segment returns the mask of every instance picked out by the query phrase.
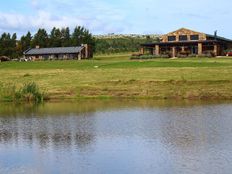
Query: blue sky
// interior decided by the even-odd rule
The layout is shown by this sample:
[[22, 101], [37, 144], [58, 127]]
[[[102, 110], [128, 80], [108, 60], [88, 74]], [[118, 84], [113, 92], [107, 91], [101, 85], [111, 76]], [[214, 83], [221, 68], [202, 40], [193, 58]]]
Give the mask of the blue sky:
[[68, 27], [73, 28], [77, 25], [85, 26], [94, 34], [120, 33], [125, 34], [130, 34], [134, 33], [141, 34], [163, 34], [177, 29], [183, 27], [211, 34], [216, 30], [218, 30], [218, 34], [232, 39], [232, 25], [231, 21], [232, 13], [232, 0], [226, 0], [215, 1], [211, 0], [130, 0], [9, 0], [5, 1], [2, 0], [0, 7], [0, 33], [5, 32], [17, 32], [20, 36], [28, 31], [28, 30], [34, 33], [38, 28], [45, 28], [50, 31], [53, 26], [60, 27]]

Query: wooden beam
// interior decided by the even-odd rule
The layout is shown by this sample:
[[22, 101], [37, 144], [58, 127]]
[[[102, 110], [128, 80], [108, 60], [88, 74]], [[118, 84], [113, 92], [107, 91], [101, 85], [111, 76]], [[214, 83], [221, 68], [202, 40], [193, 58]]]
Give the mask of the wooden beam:
[[218, 56], [218, 45], [216, 44], [214, 44], [214, 52], [215, 56]]
[[198, 43], [198, 55], [202, 55], [203, 50], [202, 43]]
[[145, 53], [144, 48], [143, 46], [141, 49], [140, 47], [140, 54], [144, 54]]
[[160, 53], [160, 49], [159, 45], [155, 45], [155, 55], [159, 55]]
[[172, 47], [172, 57], [176, 57], [176, 47]]

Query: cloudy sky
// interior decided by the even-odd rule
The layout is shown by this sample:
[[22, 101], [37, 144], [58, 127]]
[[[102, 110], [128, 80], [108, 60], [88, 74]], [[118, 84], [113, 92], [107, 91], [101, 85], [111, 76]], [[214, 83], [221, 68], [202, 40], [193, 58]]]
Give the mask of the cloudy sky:
[[147, 0], [6, 0], [2, 1], [0, 7], [0, 33], [5, 32], [17, 32], [20, 36], [29, 30], [34, 33], [40, 27], [50, 30], [53, 26], [58, 27], [62, 27], [69, 26], [71, 29], [77, 25], [86, 26], [92, 33], [97, 34], [117, 33], [128, 34], [136, 33], [139, 34], [153, 34], [157, 33], [162, 34], [179, 28], [184, 27], [211, 34], [216, 30], [218, 30], [218, 34], [222, 36], [232, 38], [232, 25], [231, 21], [232, 13], [232, 0]]

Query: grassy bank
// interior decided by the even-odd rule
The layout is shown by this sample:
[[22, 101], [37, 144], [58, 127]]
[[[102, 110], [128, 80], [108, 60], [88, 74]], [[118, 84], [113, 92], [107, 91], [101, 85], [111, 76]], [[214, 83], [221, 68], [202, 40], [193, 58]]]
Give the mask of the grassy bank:
[[[169, 99], [167, 98], [182, 99], [232, 99], [232, 59], [228, 58], [203, 58], [181, 59], [159, 59], [144, 61], [133, 61], [129, 60], [129, 55], [120, 55], [98, 56], [93, 60], [83, 61], [55, 61], [33, 62], [4, 62], [0, 63], [0, 74], [1, 72], [0, 83], [2, 86], [9, 84], [14, 85], [17, 90], [26, 83], [34, 82], [39, 86], [40, 90], [46, 93], [50, 99], [66, 99], [91, 98], [108, 98], [112, 97]], [[5, 93], [2, 89], [0, 93]], [[1, 100], [5, 99], [1, 96]]]

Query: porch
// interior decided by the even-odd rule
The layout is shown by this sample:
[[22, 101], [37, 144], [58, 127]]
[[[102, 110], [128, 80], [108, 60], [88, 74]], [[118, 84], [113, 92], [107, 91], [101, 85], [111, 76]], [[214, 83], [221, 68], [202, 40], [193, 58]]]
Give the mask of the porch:
[[141, 45], [141, 48], [140, 53], [142, 54], [157, 55], [167, 55], [170, 57], [183, 57], [194, 56], [192, 57], [198, 56], [202, 56], [206, 55], [214, 57], [215, 56], [223, 55], [222, 49], [223, 45], [216, 41], [203, 41], [201, 42], [162, 42], [149, 44], [145, 44]]

